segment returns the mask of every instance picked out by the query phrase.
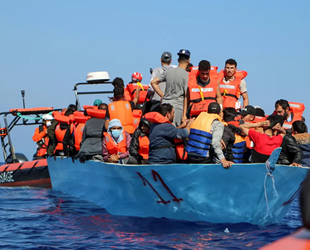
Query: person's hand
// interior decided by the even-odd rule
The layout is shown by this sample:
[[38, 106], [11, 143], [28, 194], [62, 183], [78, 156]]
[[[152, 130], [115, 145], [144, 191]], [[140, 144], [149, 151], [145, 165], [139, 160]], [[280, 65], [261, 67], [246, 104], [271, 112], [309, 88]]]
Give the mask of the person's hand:
[[222, 150], [225, 149], [226, 149], [226, 145], [223, 140], [222, 138], [221, 140], [221, 146]]
[[180, 128], [185, 128], [187, 125], [189, 121], [190, 120], [184, 120], [186, 121], [182, 121], [181, 125], [177, 127]]
[[192, 124], [195, 120], [195, 118], [193, 118], [189, 120], [187, 124], [187, 128], [188, 126], [190, 128]]
[[290, 166], [303, 167], [299, 164], [294, 162], [291, 164], [290, 165]]
[[264, 127], [269, 127], [270, 125], [270, 121], [268, 120], [261, 122], [261, 126]]
[[112, 155], [108, 158], [109, 163], [110, 162], [118, 162], [119, 161], [119, 157], [116, 157], [118, 156], [114, 154]]
[[183, 116], [181, 120], [181, 122], [182, 124], [188, 120], [186, 116]]
[[234, 163], [235, 162], [227, 161], [224, 157], [221, 161], [222, 166], [227, 169], [231, 167], [232, 163], [233, 165]]

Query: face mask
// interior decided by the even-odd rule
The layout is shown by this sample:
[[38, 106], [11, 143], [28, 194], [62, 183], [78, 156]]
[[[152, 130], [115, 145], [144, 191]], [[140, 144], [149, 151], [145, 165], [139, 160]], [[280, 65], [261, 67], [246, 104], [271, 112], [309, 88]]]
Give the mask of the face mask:
[[51, 125], [51, 121], [47, 121], [46, 124], [47, 128], [48, 127]]
[[114, 138], [118, 138], [120, 136], [121, 132], [121, 130], [111, 130], [112, 135]]

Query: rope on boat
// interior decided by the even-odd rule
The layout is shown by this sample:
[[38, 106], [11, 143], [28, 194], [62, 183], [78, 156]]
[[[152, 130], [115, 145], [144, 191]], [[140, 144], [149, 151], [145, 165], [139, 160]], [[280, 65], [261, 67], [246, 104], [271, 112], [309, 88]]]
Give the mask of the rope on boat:
[[[34, 117], [24, 116], [20, 114], [22, 113], [18, 112], [16, 115], [21, 118], [29, 120], [38, 120], [42, 119], [43, 115], [38, 117]], [[50, 112], [47, 114], [52, 115], [53, 112]]]
[[267, 160], [265, 165], [266, 167], [267, 172], [265, 177], [264, 184], [264, 190], [266, 202], [267, 216], [269, 215], [271, 218], [273, 217], [271, 212], [269, 208], [268, 198], [267, 193], [266, 183], [267, 181], [267, 177], [270, 176], [272, 180], [273, 188], [273, 193], [275, 197], [278, 197], [278, 193], [276, 189], [275, 184], [274, 176], [272, 174], [273, 170], [274, 172], [275, 167], [271, 167], [270, 164], [269, 160]]

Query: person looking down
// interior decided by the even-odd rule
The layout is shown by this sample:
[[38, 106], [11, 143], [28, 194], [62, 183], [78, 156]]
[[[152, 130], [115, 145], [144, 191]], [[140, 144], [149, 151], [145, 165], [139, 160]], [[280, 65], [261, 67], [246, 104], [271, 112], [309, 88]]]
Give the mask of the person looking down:
[[162, 104], [159, 108], [159, 113], [160, 115], [158, 120], [153, 122], [153, 125], [151, 126], [149, 140], [150, 140], [149, 157], [149, 164], [168, 164], [177, 162], [174, 139], [184, 139], [188, 137], [190, 126], [194, 120], [186, 121], [177, 128], [172, 124], [175, 114], [173, 106], [170, 104]]
[[[286, 135], [286, 131], [280, 126], [278, 115], [270, 115], [265, 122], [254, 123], [244, 124], [240, 125], [241, 131], [248, 136], [249, 136], [250, 140], [254, 142], [254, 144], [251, 159], [251, 163], [265, 163], [275, 148], [281, 147], [283, 141], [283, 137]], [[250, 129], [255, 127], [263, 127], [263, 133]], [[278, 135], [273, 136], [276, 131], [278, 132]]]
[[52, 120], [54, 120], [53, 116], [49, 114], [46, 114], [42, 116], [43, 124], [36, 128], [34, 134], [32, 138], [37, 144], [37, 151], [33, 157], [36, 159], [44, 158], [46, 157], [47, 149], [49, 143], [49, 139], [47, 134], [47, 130], [50, 125], [52, 124]]
[[248, 105], [243, 109], [242, 109], [240, 113], [241, 117], [241, 120], [239, 120], [240, 125], [241, 124], [253, 122], [255, 119], [256, 114], [256, 110], [253, 106], [249, 105]]
[[229, 168], [234, 162], [226, 160], [222, 150], [221, 143], [222, 138], [224, 129], [224, 125], [222, 122], [222, 113], [221, 108], [219, 104], [215, 102], [209, 104], [208, 108], [208, 112], [201, 112], [191, 126], [190, 131], [189, 139], [186, 148], [188, 155], [188, 161], [191, 163], [203, 163], [210, 164], [214, 162], [218, 164], [219, 160], [224, 168]]
[[124, 130], [119, 119], [114, 119], [109, 122], [109, 124], [107, 132], [104, 132], [104, 137], [102, 141], [102, 150], [103, 160], [107, 162], [115, 163], [119, 163], [126, 164], [128, 160], [130, 143], [131, 142], [131, 138], [129, 134], [125, 131]]

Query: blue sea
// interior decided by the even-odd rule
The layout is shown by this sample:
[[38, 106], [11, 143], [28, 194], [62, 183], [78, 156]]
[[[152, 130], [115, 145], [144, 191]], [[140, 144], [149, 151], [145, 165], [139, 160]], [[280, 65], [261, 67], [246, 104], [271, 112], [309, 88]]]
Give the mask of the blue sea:
[[127, 217], [109, 215], [106, 210], [94, 204], [76, 199], [50, 189], [16, 188], [0, 188], [1, 195], [0, 210], [0, 249], [133, 249], [257, 249], [267, 244], [283, 237], [293, 232], [301, 226], [298, 201], [294, 202], [282, 223], [263, 227], [246, 224], [212, 224], [203, 222], [197, 223], [164, 219]]

